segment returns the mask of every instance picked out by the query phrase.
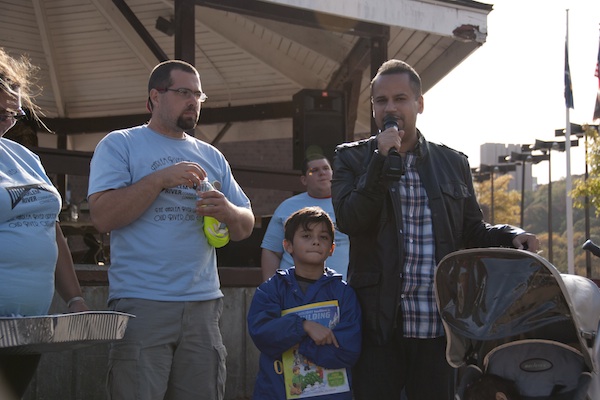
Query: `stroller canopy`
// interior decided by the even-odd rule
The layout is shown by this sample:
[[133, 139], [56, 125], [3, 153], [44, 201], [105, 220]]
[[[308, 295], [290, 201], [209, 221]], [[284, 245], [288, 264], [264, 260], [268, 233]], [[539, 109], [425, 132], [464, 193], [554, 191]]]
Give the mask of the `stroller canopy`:
[[447, 337], [447, 360], [454, 368], [467, 364], [474, 364], [482, 368], [484, 358], [490, 351], [503, 344], [525, 339], [540, 339], [560, 342], [582, 352], [587, 371], [596, 371], [597, 349], [595, 341], [600, 319], [600, 290], [590, 279], [574, 275], [561, 275], [558, 270], [542, 257], [526, 251], [500, 248], [462, 250], [448, 255], [438, 265], [435, 275], [435, 286], [437, 302]]

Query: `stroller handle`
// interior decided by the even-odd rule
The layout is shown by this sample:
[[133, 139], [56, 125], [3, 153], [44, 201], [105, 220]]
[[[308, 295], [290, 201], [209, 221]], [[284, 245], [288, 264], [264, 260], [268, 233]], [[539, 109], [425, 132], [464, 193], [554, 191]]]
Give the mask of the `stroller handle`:
[[593, 241], [588, 239], [583, 245], [582, 248], [583, 249], [588, 251], [595, 255], [595, 256], [600, 257], [600, 246], [596, 245]]

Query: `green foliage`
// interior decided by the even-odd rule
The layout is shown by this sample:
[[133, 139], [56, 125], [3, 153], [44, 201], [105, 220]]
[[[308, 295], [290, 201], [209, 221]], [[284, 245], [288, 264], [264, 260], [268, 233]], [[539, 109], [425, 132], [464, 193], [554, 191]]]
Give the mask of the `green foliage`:
[[594, 206], [596, 210], [596, 216], [600, 216], [600, 137], [598, 131], [588, 126], [586, 127], [587, 145], [587, 160], [589, 171], [587, 179], [581, 178], [574, 182], [575, 187], [572, 193], [575, 207], [581, 208], [585, 208], [585, 196], [589, 197], [590, 204]]
[[494, 177], [494, 218], [491, 217], [491, 199], [492, 195], [491, 186], [491, 181], [485, 181], [481, 183], [475, 183], [475, 188], [476, 194], [484, 215], [484, 220], [498, 224], [498, 223], [509, 224], [518, 226], [520, 222], [520, 204], [521, 196], [518, 191], [509, 191], [508, 186], [512, 177], [511, 175], [502, 175]]
[[[563, 273], [568, 272], [568, 255], [566, 231], [566, 183], [564, 179], [559, 181], [552, 182], [551, 186], [552, 190], [552, 264]], [[537, 235], [540, 240], [542, 248], [541, 256], [550, 260], [550, 250], [548, 246], [548, 185], [539, 185], [534, 192], [525, 192], [525, 220], [524, 229]], [[585, 233], [585, 210], [580, 208], [573, 208], [573, 242], [575, 273], [587, 277], [586, 258], [590, 257], [591, 271], [591, 278], [600, 278], [600, 258], [588, 254], [580, 248], [588, 238]], [[600, 225], [597, 218], [597, 209], [590, 204], [590, 233], [589, 238], [600, 245]]]
[[[551, 185], [539, 185], [535, 190], [525, 193], [524, 229], [537, 235], [541, 243], [541, 256], [549, 260], [563, 273], [568, 272], [568, 254], [566, 232], [566, 181], [562, 180], [551, 182]], [[582, 199], [578, 198], [578, 208], [573, 208], [573, 241], [575, 273], [587, 277], [587, 259], [590, 258], [591, 278], [600, 279], [600, 258], [594, 256], [580, 248], [587, 239], [585, 231], [585, 212]], [[507, 223], [520, 226], [520, 206], [521, 197], [519, 191], [507, 191], [510, 175], [497, 176], [494, 182], [494, 223]], [[589, 220], [590, 232], [589, 239], [600, 245], [600, 226], [598, 218], [600, 214], [600, 180], [596, 179], [593, 183], [596, 187], [592, 185], [588, 179], [590, 202], [590, 216]], [[475, 183], [475, 190], [486, 221], [490, 222], [491, 188], [490, 180], [482, 183]], [[552, 246], [551, 252], [548, 246], [549, 242], [548, 190], [550, 186], [552, 190], [551, 196]], [[599, 144], [596, 150], [596, 158], [593, 176], [600, 176], [600, 142], [596, 133], [596, 140]], [[573, 177], [576, 182], [582, 181], [582, 177]], [[579, 191], [576, 195], [581, 195], [584, 191]]]

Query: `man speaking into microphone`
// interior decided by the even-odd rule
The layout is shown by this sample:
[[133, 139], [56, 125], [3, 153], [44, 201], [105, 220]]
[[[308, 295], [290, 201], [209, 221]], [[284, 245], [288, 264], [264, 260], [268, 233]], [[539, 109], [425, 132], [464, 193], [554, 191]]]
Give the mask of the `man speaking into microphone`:
[[355, 289], [363, 310], [363, 340], [361, 356], [354, 370], [353, 390], [356, 400], [379, 399], [401, 399], [402, 393], [410, 400], [451, 400], [454, 394], [454, 372], [445, 359], [446, 340], [434, 297], [434, 268], [445, 255], [462, 248], [504, 246], [538, 251], [539, 243], [536, 236], [509, 225], [491, 226], [485, 222], [474, 192], [468, 157], [458, 151], [428, 141], [416, 127], [417, 117], [424, 109], [421, 80], [416, 71], [403, 61], [389, 60], [382, 65], [371, 82], [372, 115], [381, 132], [367, 139], [337, 146], [332, 185], [332, 199], [339, 229], [350, 236], [349, 284]]

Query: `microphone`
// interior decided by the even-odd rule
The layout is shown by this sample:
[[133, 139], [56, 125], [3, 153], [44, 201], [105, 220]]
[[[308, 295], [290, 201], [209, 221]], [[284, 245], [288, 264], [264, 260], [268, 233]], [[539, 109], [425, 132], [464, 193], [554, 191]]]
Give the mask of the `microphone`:
[[383, 130], [386, 130], [390, 128], [395, 127], [399, 132], [399, 126], [397, 120], [395, 116], [391, 114], [387, 114], [383, 119]]
[[[388, 157], [389, 167], [385, 174], [388, 179], [393, 180], [399, 180], [404, 173], [403, 162], [401, 157], [396, 148], [391, 148], [388, 152]], [[397, 120], [395, 116], [390, 114], [386, 114], [383, 119], [383, 131], [393, 127], [399, 132], [399, 126]]]

